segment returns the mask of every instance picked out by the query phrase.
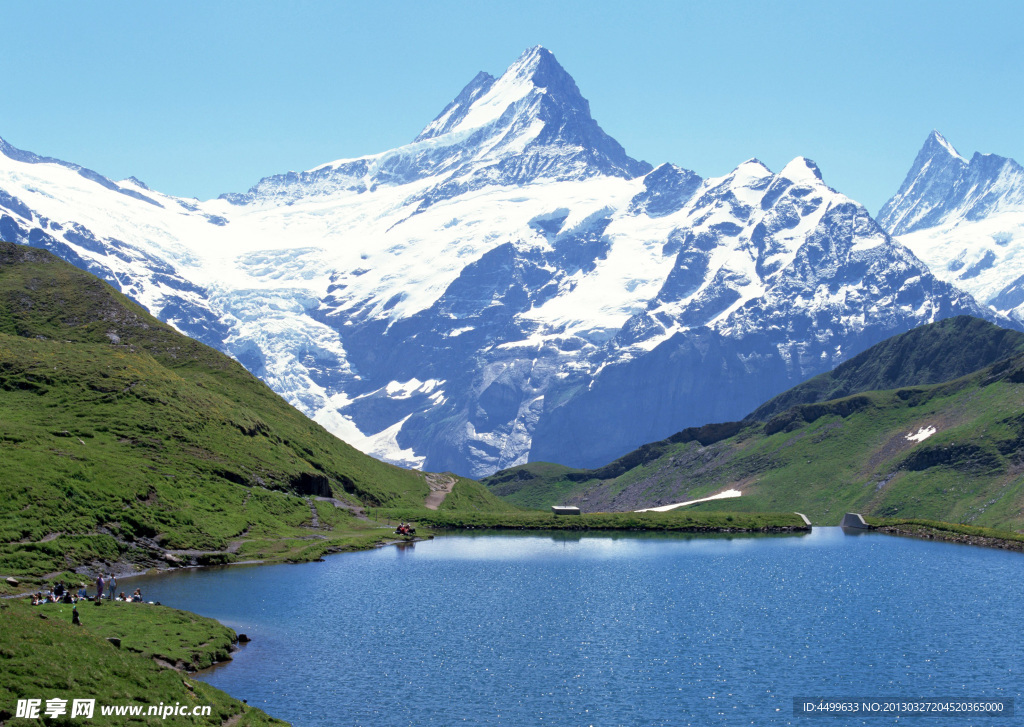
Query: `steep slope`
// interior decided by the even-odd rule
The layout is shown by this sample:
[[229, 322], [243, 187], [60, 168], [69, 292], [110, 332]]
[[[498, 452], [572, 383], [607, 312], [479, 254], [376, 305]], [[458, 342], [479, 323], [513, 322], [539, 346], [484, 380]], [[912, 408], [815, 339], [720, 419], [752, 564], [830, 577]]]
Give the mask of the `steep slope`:
[[43, 251], [0, 242], [0, 534], [0, 573], [43, 573], [77, 566], [96, 558], [152, 559], [171, 549], [187, 561], [202, 551], [226, 551], [232, 542], [244, 552], [281, 552], [288, 537], [321, 551], [335, 534], [366, 529], [351, 513], [364, 504], [422, 506], [430, 490], [425, 476], [376, 461], [344, 444], [301, 414], [230, 358], [172, 330], [98, 280]]
[[897, 194], [884, 205], [878, 218], [881, 225], [929, 265], [937, 276], [969, 292], [980, 302], [1019, 321], [1024, 320], [1024, 169], [1015, 160], [991, 154], [975, 153], [969, 161], [937, 132], [933, 131], [920, 151]]
[[763, 404], [747, 416], [746, 420], [765, 421], [797, 405], [815, 403], [844, 397], [863, 392], [939, 383], [961, 377], [1015, 354], [1024, 352], [1024, 334], [996, 326], [986, 321], [966, 316], [960, 316], [920, 327], [882, 342], [828, 372], [818, 375]]
[[[526, 507], [557, 503], [576, 504], [587, 511], [623, 510], [685, 502], [730, 489], [741, 490], [740, 498], [691, 506], [703, 510], [779, 511], [794, 510], [807, 514], [815, 524], [836, 524], [846, 510], [881, 516], [916, 517], [1017, 530], [1024, 530], [1024, 420], [1020, 413], [1024, 398], [1024, 354], [1017, 353], [971, 374], [944, 383], [866, 392], [833, 400], [793, 406], [764, 422], [732, 422], [685, 430], [665, 440], [648, 444], [599, 469], [581, 470], [536, 462], [497, 473], [483, 481], [497, 494]], [[967, 347], [977, 342], [996, 357], [1020, 342], [1015, 333], [1000, 343], [998, 333], [969, 322], [955, 321], [927, 334], [909, 333], [872, 350], [884, 357], [879, 370], [897, 369], [934, 348], [936, 340]], [[856, 381], [867, 362], [857, 359], [838, 380]], [[956, 327], [972, 336], [953, 343], [948, 334]], [[920, 374], [929, 379], [933, 373], [926, 368]]]
[[668, 163], [655, 168], [631, 158], [596, 122], [574, 81], [546, 49], [532, 47], [498, 78], [480, 73], [411, 144], [376, 155], [333, 162], [305, 172], [267, 177], [246, 192], [204, 202], [163, 196], [132, 179], [116, 183], [79, 167], [0, 145], [0, 232], [18, 243], [45, 248], [106, 279], [162, 319], [232, 355], [295, 406], [356, 448], [394, 463], [477, 476], [530, 459], [554, 459], [576, 465], [595, 465], [689, 425], [740, 417], [768, 398], [898, 332], [960, 313], [998, 319], [956, 288], [937, 280], [915, 256], [884, 234], [862, 207], [826, 185], [814, 163], [799, 157], [776, 174], [754, 159], [719, 178], [707, 179]]

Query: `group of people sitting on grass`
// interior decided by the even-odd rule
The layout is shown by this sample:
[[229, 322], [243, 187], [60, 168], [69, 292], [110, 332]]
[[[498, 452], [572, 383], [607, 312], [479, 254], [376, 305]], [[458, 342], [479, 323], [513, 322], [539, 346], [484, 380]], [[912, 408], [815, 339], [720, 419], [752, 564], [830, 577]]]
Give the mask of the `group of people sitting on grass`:
[[32, 605], [39, 605], [45, 603], [75, 603], [83, 598], [81, 589], [78, 595], [72, 593], [70, 587], [66, 586], [62, 581], [59, 581], [46, 591], [40, 591], [31, 595], [31, 599]]
[[414, 535], [416, 531], [414, 527], [409, 523], [402, 522], [396, 529], [395, 533], [401, 535]]
[[[32, 606], [49, 603], [60, 603], [75, 604], [80, 601], [89, 600], [100, 601], [103, 597], [104, 590], [103, 588], [104, 580], [101, 575], [97, 580], [97, 593], [93, 598], [88, 595], [85, 583], [80, 583], [77, 593], [73, 593], [71, 585], [59, 581], [46, 591], [40, 591], [31, 595], [31, 602]], [[115, 598], [115, 580], [111, 574], [109, 582], [111, 583], [109, 594], [109, 600], [127, 602], [143, 602], [141, 591], [138, 587], [130, 597], [123, 590]]]

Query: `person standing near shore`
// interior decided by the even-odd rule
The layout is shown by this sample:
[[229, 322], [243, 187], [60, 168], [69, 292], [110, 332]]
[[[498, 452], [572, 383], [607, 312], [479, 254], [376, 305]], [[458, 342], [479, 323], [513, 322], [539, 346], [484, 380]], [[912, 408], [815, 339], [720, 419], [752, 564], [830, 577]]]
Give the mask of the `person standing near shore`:
[[97, 589], [96, 598], [96, 602], [99, 603], [102, 599], [103, 594], [104, 590], [104, 579], [102, 573], [97, 575], [96, 584]]
[[111, 572], [109, 576], [109, 600], [114, 601], [116, 594], [116, 582], [114, 574]]

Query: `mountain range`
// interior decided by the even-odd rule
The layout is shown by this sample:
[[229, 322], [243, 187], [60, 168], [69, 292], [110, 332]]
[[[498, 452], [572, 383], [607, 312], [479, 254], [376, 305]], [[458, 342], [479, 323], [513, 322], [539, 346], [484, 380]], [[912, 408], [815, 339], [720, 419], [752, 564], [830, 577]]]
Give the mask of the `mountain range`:
[[[753, 158], [722, 177], [706, 179], [682, 167], [637, 161], [599, 127], [575, 82], [548, 50], [535, 46], [497, 78], [481, 72], [406, 147], [262, 179], [248, 191], [201, 202], [160, 194], [134, 178], [115, 182], [78, 165], [21, 151], [0, 140], [0, 239], [43, 248], [108, 281], [175, 328], [228, 353], [303, 412], [355, 447], [392, 463], [477, 477], [534, 459], [590, 468], [686, 427], [741, 417], [766, 400], [891, 336], [940, 319], [966, 314], [1021, 328], [1024, 287], [1012, 273], [1023, 205], [1018, 165], [994, 156], [964, 160], [937, 133], [929, 137], [907, 180], [876, 221], [863, 206], [828, 186], [814, 162], [799, 157], [775, 173]], [[978, 239], [993, 249], [988, 253], [976, 255]]]

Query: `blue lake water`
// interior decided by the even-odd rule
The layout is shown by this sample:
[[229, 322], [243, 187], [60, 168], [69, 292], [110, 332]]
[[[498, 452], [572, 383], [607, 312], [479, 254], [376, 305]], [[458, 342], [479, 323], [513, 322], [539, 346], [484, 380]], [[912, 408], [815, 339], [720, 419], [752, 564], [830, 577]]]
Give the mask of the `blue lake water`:
[[[138, 581], [147, 599], [214, 617], [253, 638], [229, 664], [203, 673], [205, 681], [296, 725], [808, 725], [834, 721], [833, 717], [793, 715], [793, 698], [954, 699], [1014, 699], [1024, 711], [1024, 554], [870, 534], [850, 536], [838, 528], [815, 528], [811, 535], [780, 537], [607, 537], [564, 534], [445, 536], [411, 546], [332, 556], [320, 563], [184, 571]], [[1023, 710], [1015, 717], [911, 717], [922, 725], [1024, 724]], [[906, 719], [839, 717], [844, 724], [891, 724]]]

